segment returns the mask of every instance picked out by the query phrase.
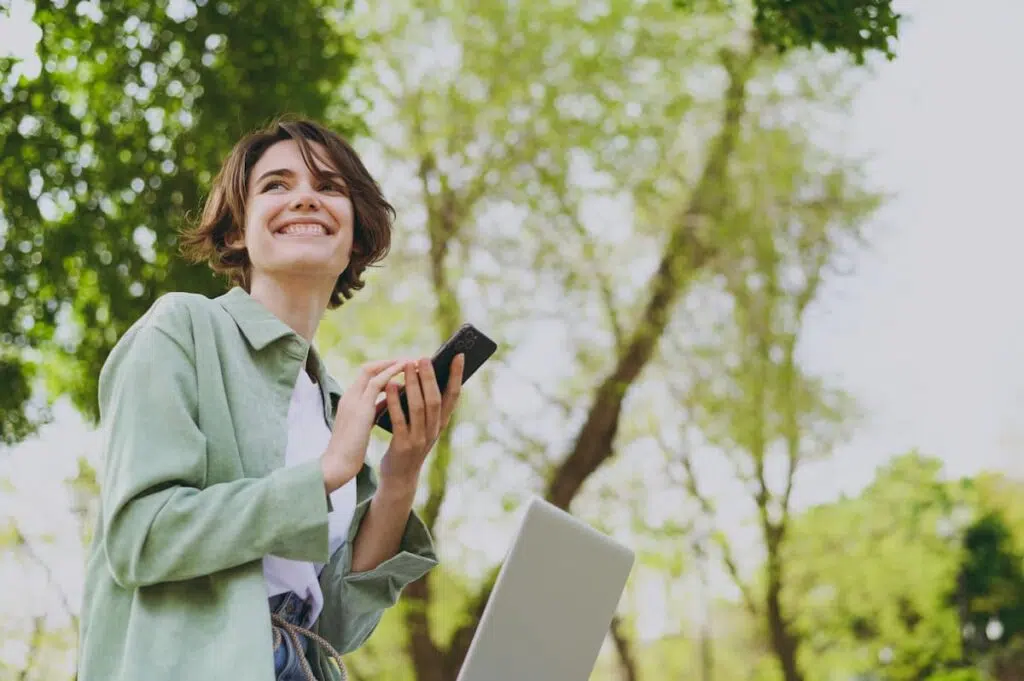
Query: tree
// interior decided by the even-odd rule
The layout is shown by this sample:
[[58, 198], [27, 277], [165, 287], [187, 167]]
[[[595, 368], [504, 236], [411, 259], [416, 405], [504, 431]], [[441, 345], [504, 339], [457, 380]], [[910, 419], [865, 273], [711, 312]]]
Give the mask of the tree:
[[[430, 290], [435, 343], [469, 313], [457, 290], [469, 283], [503, 301], [486, 323], [508, 345], [527, 321], [572, 310], [577, 327], [560, 353], [569, 363], [557, 372], [567, 378], [533, 420], [500, 417], [500, 394], [489, 399], [488, 436], [508, 438], [531, 466], [546, 499], [568, 509], [590, 476], [613, 455], [627, 394], [650, 364], [674, 306], [715, 251], [703, 229], [704, 221], [723, 208], [723, 179], [744, 112], [744, 90], [750, 64], [747, 53], [719, 55], [720, 44], [679, 41], [680, 22], [670, 7], [619, 1], [600, 11], [582, 13], [576, 6], [529, 2], [507, 5], [388, 8], [373, 19], [361, 18], [373, 81], [380, 83], [375, 140], [390, 168], [408, 168], [411, 197], [423, 217], [422, 240], [396, 246], [397, 262], [413, 246], [427, 257], [427, 272], [410, 266], [386, 295], [394, 300], [402, 289]], [[452, 677], [457, 674], [496, 573], [482, 583], [450, 638], [442, 639], [430, 618], [433, 596], [430, 578], [409, 586], [407, 616], [410, 655], [422, 681]], [[625, 195], [647, 199], [635, 226], [623, 225], [633, 243], [623, 248], [616, 237], [599, 232], [580, 215], [588, 198]], [[435, 531], [447, 497], [453, 452], [450, 440], [441, 440], [429, 468], [424, 517]], [[693, 76], [712, 71], [729, 79], [724, 92], [699, 103], [663, 64], [693, 63]], [[658, 263], [647, 281], [630, 284], [614, 273], [642, 251]], [[680, 119], [714, 112], [696, 145], [680, 132]], [[535, 436], [518, 424], [564, 420], [573, 425]], [[681, 155], [695, 146], [704, 159], [694, 171], [680, 171]], [[582, 165], [604, 187], [589, 192], [574, 176]], [[716, 36], [732, 27], [728, 18], [709, 17], [705, 29]], [[551, 434], [567, 443], [563, 453], [544, 449]], [[480, 264], [502, 262], [500, 277], [481, 273]], [[430, 52], [440, 35], [451, 53]], [[488, 219], [504, 210], [504, 225]], [[515, 61], [506, 59], [509, 48], [518, 50]]]
[[1019, 483], [989, 474], [966, 480], [944, 480], [940, 461], [912, 453], [895, 458], [877, 473], [872, 483], [858, 496], [819, 506], [795, 518], [786, 551], [792, 574], [785, 596], [790, 611], [799, 613], [796, 624], [807, 644], [804, 659], [809, 674], [875, 675], [888, 681], [1006, 678], [1019, 674], [1021, 600], [1024, 579], [1013, 539], [1024, 531], [1024, 526], [1010, 527], [984, 490], [991, 487], [1019, 488]]
[[[598, 474], [638, 443], [647, 387], [665, 384], [664, 369], [679, 370], [678, 358], [665, 358], [664, 339], [691, 306], [718, 299], [712, 278], [748, 267], [757, 227], [771, 234], [787, 221], [754, 220], [761, 209], [802, 201], [784, 215], [827, 218], [850, 207], [802, 200], [808, 184], [780, 182], [762, 203], [734, 173], [737, 158], [752, 177], [792, 174], [804, 160], [767, 120], [787, 106], [803, 108], [802, 98], [783, 96], [773, 79], [791, 70], [762, 39], [751, 42], [743, 18], [726, 11], [676, 12], [669, 3], [617, 1], [602, 4], [398, 2], [352, 14], [336, 29], [318, 2], [276, 8], [248, 3], [195, 4], [181, 23], [161, 9], [114, 2], [99, 14], [86, 2], [78, 19], [51, 3], [39, 3], [36, 18], [47, 30], [39, 52], [48, 68], [5, 91], [18, 132], [3, 131], [4, 158], [20, 158], [27, 174], [3, 190], [5, 286], [13, 305], [0, 319], [25, 320], [16, 338], [15, 371], [24, 378], [38, 350], [57, 389], [72, 386], [80, 404], [88, 408], [99, 363], [113, 340], [160, 291], [175, 287], [212, 293], [214, 281], [202, 268], [186, 268], [173, 258], [173, 229], [187, 208], [195, 208], [226, 143], [294, 98], [291, 108], [350, 124], [349, 114], [366, 113], [359, 92], [373, 95], [374, 140], [361, 140], [404, 209], [388, 271], [371, 273], [371, 286], [323, 326], [322, 341], [345, 339], [344, 362], [391, 346], [416, 350], [445, 337], [465, 318], [483, 319], [505, 348], [468, 391], [487, 395], [462, 407], [464, 417], [486, 409], [486, 418], [467, 419], [439, 442], [426, 479], [424, 517], [439, 537], [462, 492], [504, 480], [484, 476], [482, 459], [500, 459], [510, 484], [499, 490], [506, 514], [524, 490], [537, 490], [561, 507], [593, 516], [593, 499], [606, 489]], [[406, 633], [383, 627], [371, 644], [390, 655], [405, 646], [421, 680], [455, 677], [496, 574], [465, 584], [464, 576], [437, 572], [413, 585], [387, 624], [404, 621]], [[512, 351], [533, 327], [551, 319], [572, 320], [548, 345], [543, 373], [516, 360]], [[332, 89], [343, 80], [352, 52], [341, 37], [355, 35], [366, 54], [362, 77], [340, 89], [347, 108], [330, 106]], [[352, 665], [357, 672], [397, 674], [398, 667], [371, 667], [372, 655], [359, 654]], [[115, 146], [128, 152], [123, 165], [95, 153]], [[32, 259], [51, 264], [41, 253], [57, 255], [45, 276], [32, 270]], [[751, 82], [765, 113], [751, 117]], [[259, 93], [279, 86], [283, 97], [269, 104]], [[37, 98], [48, 114], [28, 113]], [[800, 88], [822, 87], [800, 76]], [[60, 328], [78, 329], [68, 341]]]
[[1019, 653], [1024, 639], [1024, 573], [1021, 556], [1014, 550], [1011, 530], [999, 512], [986, 511], [971, 523], [963, 533], [963, 557], [955, 582], [947, 591], [947, 604], [957, 611], [964, 663], [992, 667], [999, 678], [1017, 678], [1023, 669]]
[[[1020, 481], [994, 472], [980, 474], [969, 481], [969, 494], [978, 520], [964, 532], [964, 554], [959, 583], [965, 587], [964, 591], [967, 617], [972, 623], [972, 640], [966, 641], [969, 649], [985, 648], [980, 657], [975, 654], [975, 662], [999, 681], [1014, 681], [1024, 676], [1024, 636], [1021, 631], [1021, 557], [1024, 553], [1024, 505]], [[986, 642], [977, 646], [983, 634]]]
[[[852, 234], [877, 204], [877, 197], [858, 192], [855, 174], [833, 171], [804, 136], [791, 142], [769, 119], [788, 107], [803, 107], [802, 95], [786, 97], [775, 79], [791, 69], [800, 91], [846, 87], [822, 77], [808, 61], [780, 62], [772, 50], [745, 41], [731, 14], [682, 17], [663, 5], [622, 1], [591, 12], [543, 2], [482, 7], [421, 5], [411, 2], [352, 18], [362, 31], [366, 72], [358, 81], [374, 103], [375, 136], [368, 146], [388, 169], [406, 218], [387, 276], [373, 279], [382, 299], [425, 302], [410, 307], [433, 312], [417, 343], [438, 342], [463, 318], [476, 318], [508, 347], [534, 324], [564, 314], [574, 325], [549, 353], [558, 359], [540, 384], [529, 380], [529, 405], [509, 405], [500, 391], [489, 391], [488, 370], [471, 390], [485, 390], [486, 422], [468, 421], [454, 432], [474, 456], [445, 439], [431, 460], [423, 510], [437, 536], [452, 488], [452, 461], [471, 467], [500, 442], [510, 466], [525, 466], [524, 477], [556, 505], [579, 511], [592, 477], [631, 444], [634, 429], [622, 432], [640, 388], [664, 380], [653, 363], [673, 315], [700, 294], [714, 263], [747, 262], [757, 239], [730, 233], [729, 224], [745, 222], [745, 234], [772, 233], [807, 224], [805, 247], [797, 234], [779, 237], [788, 266], [795, 251], [813, 262], [837, 243], [836, 233]], [[492, 571], [451, 630], [432, 617], [435, 598], [430, 577], [409, 587], [407, 614], [410, 656], [422, 681], [455, 676], [490, 592]], [[586, 210], [595, 201], [613, 198], [630, 204], [620, 224], [604, 226]], [[748, 83], [758, 74], [765, 114], [748, 118]], [[506, 377], [527, 369], [504, 353], [498, 359]], [[733, 177], [731, 167], [742, 144], [747, 175]], [[771, 189], [758, 177], [783, 176]], [[647, 276], [623, 276], [642, 267]]]
[[791, 612], [800, 613], [795, 624], [807, 644], [804, 659], [809, 673], [839, 672], [853, 675], [875, 673], [890, 681], [925, 679], [947, 671], [960, 657], [957, 616], [944, 599], [957, 577], [960, 529], [969, 522], [970, 508], [958, 486], [942, 479], [940, 461], [913, 453], [897, 457], [879, 470], [871, 484], [858, 496], [813, 508], [795, 519], [786, 554], [791, 576], [785, 596]]
[[[78, 458], [77, 467], [50, 465], [45, 468], [47, 480], [43, 482], [23, 475], [32, 469], [25, 465], [47, 451], [43, 443], [30, 443], [3, 461], [0, 467], [0, 504], [11, 513], [0, 514], [0, 569], [16, 586], [12, 594], [28, 594], [27, 599], [7, 600], [0, 617], [0, 626], [5, 642], [24, 645], [24, 659], [10, 658], [0, 663], [0, 678], [38, 679], [67, 677], [74, 666], [75, 643], [78, 631], [78, 605], [74, 585], [68, 583], [66, 567], [80, 557], [75, 538], [89, 539], [98, 493], [94, 471], [83, 458]], [[32, 483], [14, 487], [3, 474], [19, 470], [21, 474], [13, 477]], [[71, 505], [65, 506], [64, 490], [70, 493]], [[5, 665], [12, 675], [4, 676]]]
[[0, 435], [7, 443], [19, 440], [38, 424], [24, 409], [41, 366], [52, 396], [69, 395], [86, 414], [95, 415], [98, 370], [116, 339], [163, 292], [176, 289], [212, 293], [222, 289], [206, 268], [188, 266], [177, 254], [177, 233], [190, 212], [196, 214], [212, 176], [232, 144], [243, 133], [287, 110], [327, 119], [349, 132], [357, 127], [345, 108], [331, 107], [332, 96], [353, 62], [353, 44], [332, 19], [329, 2], [309, 0], [283, 4], [247, 0], [153, 3], [130, 0], [80, 3], [69, 9], [65, 0], [38, 0], [33, 19], [41, 35], [34, 57], [0, 63], [2, 112], [0, 124], [0, 308], [0, 376], [6, 388], [0, 398]]
[[[833, 0], [827, 3], [816, 0], [755, 0], [754, 5], [754, 25], [762, 42], [775, 46], [782, 51], [798, 48], [821, 47], [831, 52], [842, 51], [851, 54], [858, 63], [863, 63], [869, 53], [877, 52], [889, 59], [894, 58], [894, 43], [898, 36], [900, 15], [892, 9], [892, 0]], [[698, 3], [693, 0], [673, 0], [676, 7], [689, 8]]]
[[[881, 198], [863, 187], [857, 164], [815, 148], [799, 125], [780, 123], [772, 107], [751, 105], [752, 126], [730, 167], [730, 201], [718, 225], [722, 247], [717, 279], [708, 285], [711, 305], [687, 317], [676, 329], [674, 357], [695, 357], [688, 372], [678, 372], [672, 392], [681, 411], [674, 421], [680, 432], [669, 436], [664, 423], [657, 429], [665, 450], [674, 454], [679, 482], [708, 517], [717, 513], [700, 481], [701, 473], [693, 458], [717, 450], [727, 458], [739, 484], [750, 496], [765, 557], [763, 584], [745, 577], [731, 542], [720, 533], [719, 552], [751, 615], [762, 620], [785, 681], [803, 681], [800, 661], [801, 634], [783, 600], [789, 569], [785, 548], [791, 519], [793, 490], [801, 470], [810, 462], [828, 457], [847, 432], [854, 410], [849, 397], [803, 367], [798, 356], [804, 323], [828, 278], [847, 262]], [[711, 333], [698, 333], [700, 314], [710, 318]]]

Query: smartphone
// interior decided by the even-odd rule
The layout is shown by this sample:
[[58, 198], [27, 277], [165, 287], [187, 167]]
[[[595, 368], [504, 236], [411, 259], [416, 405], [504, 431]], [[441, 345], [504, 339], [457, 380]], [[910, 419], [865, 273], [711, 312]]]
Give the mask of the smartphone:
[[[443, 394], [448, 383], [451, 364], [457, 354], [461, 353], [465, 354], [462, 381], [463, 385], [497, 349], [497, 344], [469, 322], [461, 326], [435, 353], [432, 358], [432, 364], [441, 393]], [[377, 407], [377, 415], [375, 424], [388, 432], [392, 432], [392, 423], [385, 399]], [[399, 395], [401, 408], [407, 419], [409, 415], [407, 396], [403, 386]]]

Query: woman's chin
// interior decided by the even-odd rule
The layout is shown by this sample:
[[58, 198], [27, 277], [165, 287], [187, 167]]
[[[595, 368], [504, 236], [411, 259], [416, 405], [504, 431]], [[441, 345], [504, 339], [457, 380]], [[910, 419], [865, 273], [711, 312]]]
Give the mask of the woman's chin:
[[348, 263], [344, 262], [338, 262], [337, 259], [325, 258], [323, 252], [315, 253], [295, 254], [291, 257], [279, 259], [270, 266], [256, 269], [262, 269], [270, 276], [275, 277], [320, 279], [334, 281], [341, 275]]

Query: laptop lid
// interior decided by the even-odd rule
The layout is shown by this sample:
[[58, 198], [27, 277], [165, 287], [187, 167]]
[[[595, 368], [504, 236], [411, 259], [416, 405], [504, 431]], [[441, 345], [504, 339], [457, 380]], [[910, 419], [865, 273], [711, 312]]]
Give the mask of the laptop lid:
[[584, 681], [589, 679], [634, 562], [634, 552], [572, 516], [537, 497], [529, 503], [521, 525], [500, 572], [459, 675], [458, 681]]

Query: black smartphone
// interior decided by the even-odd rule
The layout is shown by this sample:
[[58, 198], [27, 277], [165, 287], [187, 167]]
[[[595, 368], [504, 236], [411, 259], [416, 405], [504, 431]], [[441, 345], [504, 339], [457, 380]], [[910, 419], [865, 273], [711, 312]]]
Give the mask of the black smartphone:
[[[461, 326], [435, 353], [432, 358], [432, 364], [440, 390], [443, 394], [448, 383], [452, 360], [461, 352], [465, 355], [462, 383], [464, 384], [497, 349], [497, 344], [469, 322]], [[385, 399], [378, 406], [375, 424], [389, 432], [393, 432], [392, 423]], [[400, 391], [400, 405], [407, 419], [409, 414], [407, 397], [404, 387]]]

